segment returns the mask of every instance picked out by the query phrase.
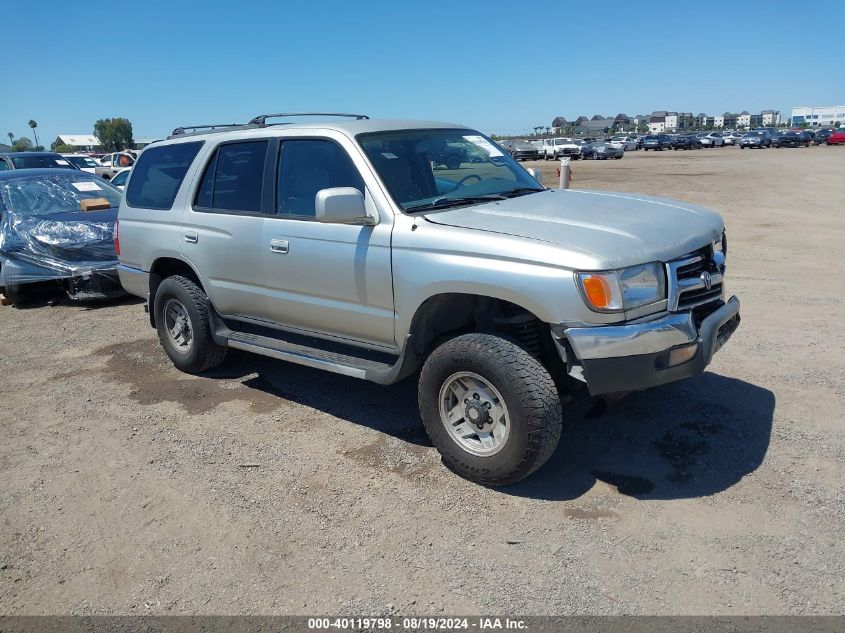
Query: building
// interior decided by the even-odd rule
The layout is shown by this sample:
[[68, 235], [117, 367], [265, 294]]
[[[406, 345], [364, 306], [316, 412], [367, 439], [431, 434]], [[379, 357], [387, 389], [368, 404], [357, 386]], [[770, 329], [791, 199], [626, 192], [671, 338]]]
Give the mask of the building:
[[52, 146], [65, 145], [73, 147], [75, 151], [98, 151], [102, 150], [100, 143], [96, 136], [92, 135], [84, 135], [62, 134], [57, 137]]
[[761, 113], [761, 122], [762, 126], [770, 126], [775, 127], [781, 124], [781, 120], [780, 111], [768, 110], [763, 110]]
[[799, 106], [792, 109], [792, 113], [790, 119], [792, 126], [801, 126], [803, 123], [810, 127], [828, 126], [833, 127], [837, 125], [845, 125], [845, 105], [839, 106]]
[[615, 118], [601, 118], [582, 122], [582, 123], [574, 127], [574, 132], [579, 135], [584, 136], [584, 135], [591, 136], [600, 134], [603, 135], [611, 132], [614, 130]]
[[736, 116], [736, 125], [731, 127], [749, 128], [751, 123], [751, 116], [749, 112], [745, 111]]

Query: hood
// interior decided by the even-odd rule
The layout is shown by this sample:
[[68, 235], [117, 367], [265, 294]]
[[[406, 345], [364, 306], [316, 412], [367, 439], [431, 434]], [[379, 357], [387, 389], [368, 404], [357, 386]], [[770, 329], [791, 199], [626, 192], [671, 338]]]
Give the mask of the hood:
[[554, 244], [593, 256], [597, 269], [619, 267], [654, 261], [668, 261], [702, 247], [719, 237], [724, 229], [723, 220], [718, 213], [683, 202], [633, 194], [592, 191], [551, 189], [542, 192], [490, 203], [426, 214], [426, 220], [437, 224], [515, 236]]

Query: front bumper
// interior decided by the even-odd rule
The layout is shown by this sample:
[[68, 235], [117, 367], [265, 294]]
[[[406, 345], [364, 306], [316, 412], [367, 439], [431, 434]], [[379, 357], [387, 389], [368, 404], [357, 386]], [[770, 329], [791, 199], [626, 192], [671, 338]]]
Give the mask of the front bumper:
[[[714, 355], [736, 330], [740, 322], [740, 300], [735, 296], [699, 321], [693, 312], [676, 313], [653, 321], [619, 326], [573, 327], [564, 330], [563, 337], [576, 358], [566, 360], [570, 366], [580, 362], [581, 371], [591, 394], [596, 395], [640, 390], [694, 376], [703, 372]], [[677, 349], [682, 353], [678, 357], [687, 359], [673, 365], [674, 353]], [[558, 345], [565, 349], [564, 340], [558, 340]]]

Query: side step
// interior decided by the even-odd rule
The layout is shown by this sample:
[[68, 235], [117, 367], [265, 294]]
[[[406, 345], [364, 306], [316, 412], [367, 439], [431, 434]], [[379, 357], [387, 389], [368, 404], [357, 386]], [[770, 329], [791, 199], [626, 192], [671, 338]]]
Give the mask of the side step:
[[393, 364], [299, 344], [279, 338], [234, 331], [225, 326], [218, 318], [217, 320], [214, 337], [217, 341], [230, 347], [310, 367], [386, 385], [391, 384], [405, 377], [414, 371], [418, 364], [416, 356], [410, 352], [412, 348], [410, 334], [406, 339], [401, 353]]

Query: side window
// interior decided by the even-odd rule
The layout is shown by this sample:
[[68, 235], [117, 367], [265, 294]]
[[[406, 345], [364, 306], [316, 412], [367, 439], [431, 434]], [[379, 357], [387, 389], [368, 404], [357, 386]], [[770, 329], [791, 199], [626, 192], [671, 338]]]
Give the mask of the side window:
[[133, 173], [126, 192], [126, 201], [128, 206], [164, 210], [169, 210], [172, 206], [179, 188], [190, 166], [203, 143], [199, 141], [159, 146], [146, 149], [141, 155], [133, 169]]
[[317, 192], [323, 189], [338, 187], [353, 187], [364, 193], [364, 185], [360, 174], [345, 151], [335, 143], [325, 140], [286, 140], [281, 143], [277, 189], [277, 210], [279, 215], [315, 217], [315, 199]]
[[261, 208], [264, 168], [269, 142], [265, 140], [226, 144], [219, 146], [207, 166], [196, 195], [195, 206], [201, 209], [224, 212], [228, 211], [253, 212], [261, 212]]

